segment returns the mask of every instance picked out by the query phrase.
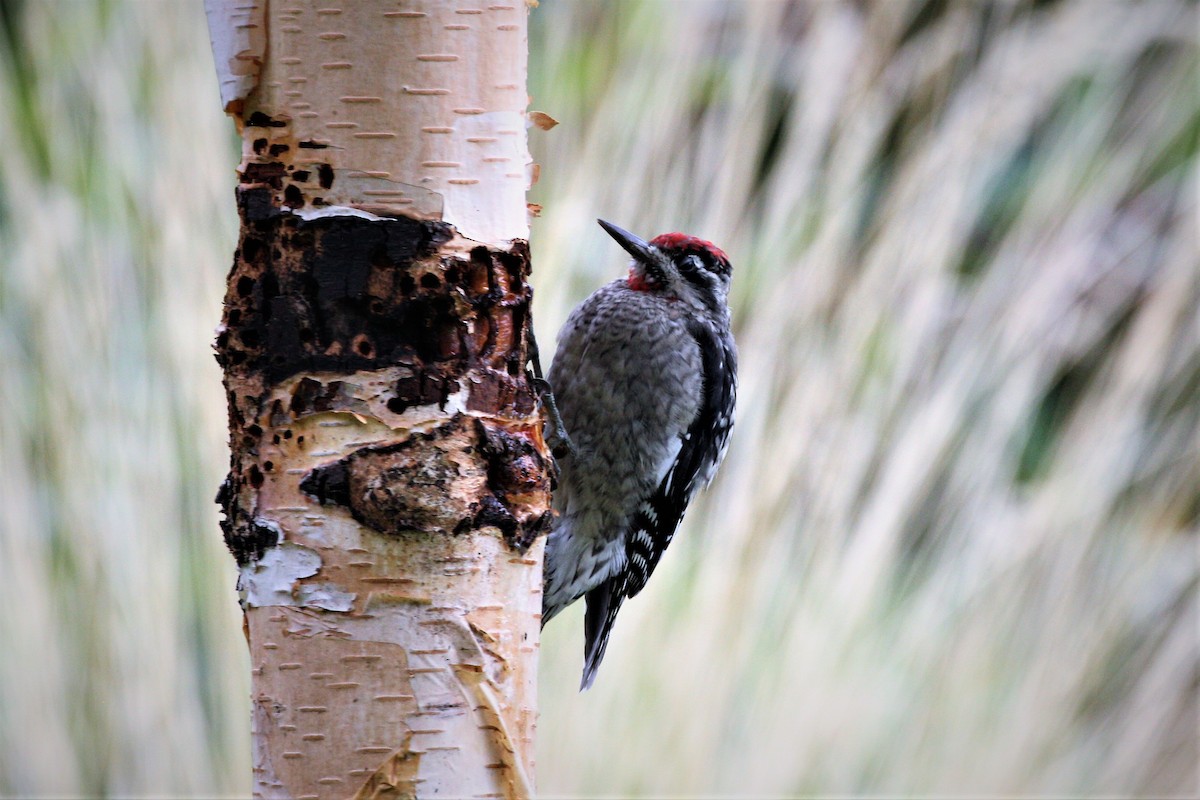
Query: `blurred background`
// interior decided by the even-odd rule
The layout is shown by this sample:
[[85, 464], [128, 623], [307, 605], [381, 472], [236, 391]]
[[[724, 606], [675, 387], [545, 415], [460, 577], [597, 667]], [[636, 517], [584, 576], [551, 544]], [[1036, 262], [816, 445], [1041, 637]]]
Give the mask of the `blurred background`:
[[[645, 236], [679, 229], [715, 240], [735, 261], [734, 316], [742, 357], [739, 421], [725, 468], [697, 503], [647, 591], [625, 607], [594, 690], [577, 695], [583, 627], [576, 607], [545, 630], [537, 779], [545, 797], [881, 795], [1196, 796], [1200, 791], [1200, 250], [1197, 201], [1200, 140], [1200, 18], [1195, 2], [1078, 0], [818, 2], [554, 1], [531, 12], [531, 104], [562, 123], [530, 137], [542, 178], [529, 197], [545, 209], [532, 228], [539, 332], [548, 341], [574, 303], [623, 270], [624, 256], [593, 222], [600, 215]], [[230, 558], [223, 549], [212, 498], [226, 464], [224, 402], [210, 346], [237, 231], [233, 194], [238, 143], [220, 108], [202, 3], [4, 1], [0, 6], [0, 746], [0, 795], [223, 796], [248, 794], [248, 668]]]

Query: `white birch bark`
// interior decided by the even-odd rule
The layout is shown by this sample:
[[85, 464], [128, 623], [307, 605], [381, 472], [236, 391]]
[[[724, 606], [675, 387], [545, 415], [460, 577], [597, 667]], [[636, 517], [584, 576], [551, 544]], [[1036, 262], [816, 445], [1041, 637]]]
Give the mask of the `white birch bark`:
[[[209, 0], [208, 13], [223, 102], [243, 136], [239, 198], [244, 225], [217, 345], [230, 398], [232, 467], [223, 495], [227, 538], [241, 566], [240, 584], [253, 670], [255, 796], [266, 797], [528, 797], [534, 792], [532, 755], [541, 580], [541, 540], [520, 547], [544, 529], [549, 506], [548, 460], [524, 371], [529, 292], [524, 285], [529, 160], [525, 132], [526, 7], [519, 2], [231, 2]], [[347, 322], [294, 323], [341, 306], [317, 307], [329, 293], [372, 309]], [[398, 217], [425, 221], [436, 237], [429, 252], [397, 256], [408, 234]], [[437, 303], [446, 319], [413, 322], [414, 311]], [[413, 357], [404, 346], [393, 325], [414, 325]], [[364, 255], [356, 243], [377, 233], [388, 243]], [[338, 475], [324, 505], [317, 498], [326, 473]], [[289, 296], [289, 280], [317, 286]]]

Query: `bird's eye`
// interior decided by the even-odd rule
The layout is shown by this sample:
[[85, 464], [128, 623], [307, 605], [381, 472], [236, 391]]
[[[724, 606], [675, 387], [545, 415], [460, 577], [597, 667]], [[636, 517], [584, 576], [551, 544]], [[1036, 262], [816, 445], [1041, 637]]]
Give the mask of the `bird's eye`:
[[702, 258], [693, 254], [684, 257], [678, 263], [678, 269], [681, 276], [688, 282], [702, 289], [706, 289], [710, 287], [715, 277], [704, 262]]

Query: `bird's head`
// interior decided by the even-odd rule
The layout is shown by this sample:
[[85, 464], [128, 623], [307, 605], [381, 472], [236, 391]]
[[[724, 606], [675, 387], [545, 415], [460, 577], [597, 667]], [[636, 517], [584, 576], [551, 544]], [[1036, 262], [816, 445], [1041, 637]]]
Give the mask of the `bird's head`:
[[658, 293], [684, 301], [700, 309], [717, 311], [725, 307], [732, 271], [730, 261], [723, 251], [708, 241], [681, 233], [665, 233], [646, 241], [623, 229], [604, 220], [597, 221], [633, 258], [629, 270], [628, 284], [634, 290]]

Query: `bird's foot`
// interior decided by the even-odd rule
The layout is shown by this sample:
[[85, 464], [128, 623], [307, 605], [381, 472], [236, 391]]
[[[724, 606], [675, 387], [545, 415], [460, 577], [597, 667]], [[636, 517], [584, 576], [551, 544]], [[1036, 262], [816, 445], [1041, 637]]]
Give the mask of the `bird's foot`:
[[542, 401], [550, 423], [546, 438], [552, 453], [556, 459], [563, 459], [571, 457], [575, 454], [576, 450], [567, 432], [556, 403], [551, 385], [544, 378], [534, 377], [531, 382]]

